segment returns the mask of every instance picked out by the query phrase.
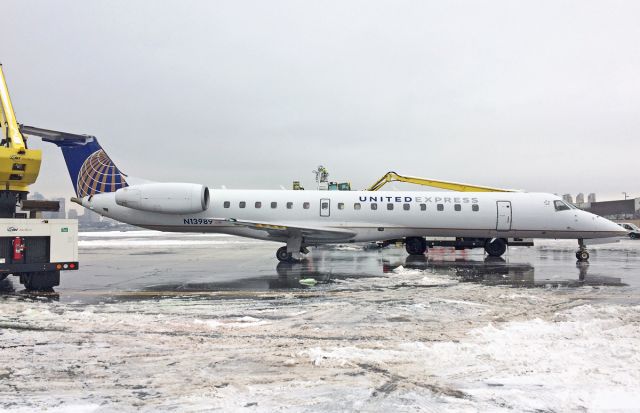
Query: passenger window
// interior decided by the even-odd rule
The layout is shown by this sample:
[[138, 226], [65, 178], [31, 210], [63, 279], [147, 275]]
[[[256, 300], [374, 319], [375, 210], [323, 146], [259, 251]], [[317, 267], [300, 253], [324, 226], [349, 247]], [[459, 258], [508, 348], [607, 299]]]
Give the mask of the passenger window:
[[461, 204], [454, 204], [454, 210], [457, 211], [461, 211]]
[[260, 208], [261, 208], [262, 203], [260, 201], [256, 201], [258, 202], [255, 202], [255, 208], [259, 209]]
[[293, 202], [287, 202], [286, 204], [286, 208], [288, 209], [292, 209], [293, 207]]
[[344, 203], [338, 203], [337, 207], [338, 207], [339, 210], [343, 210], [344, 208]]
[[568, 205], [566, 205], [563, 201], [557, 200], [554, 201], [555, 210], [558, 211], [568, 210], [570, 209]]
[[321, 209], [323, 210], [327, 210], [329, 207], [329, 203], [327, 202], [322, 202], [321, 205]]
[[479, 205], [477, 204], [473, 204], [472, 207], [472, 211], [477, 212], [479, 211]]
[[422, 203], [421, 205], [420, 203], [420, 210], [422, 211], [426, 211], [427, 207], [426, 209], [426, 204]]
[[359, 203], [354, 203], [354, 210], [360, 210], [361, 208], [361, 204]]
[[403, 203], [403, 208], [405, 211], [409, 211], [410, 209], [410, 204], [406, 203], [404, 205]]
[[223, 208], [228, 208], [230, 207], [230, 203], [229, 201], [225, 201], [223, 205], [225, 207]]
[[273, 209], [277, 208], [277, 202], [271, 202], [271, 208]]
[[390, 203], [388, 203], [387, 206], [387, 210], [393, 210], [394, 208], [394, 204]]
[[371, 211], [372, 210], [377, 210], [377, 206], [379, 206], [375, 203], [374, 203], [370, 204]]
[[310, 203], [308, 202], [304, 202], [303, 204], [303, 208], [305, 209], [309, 209], [310, 207]]
[[437, 204], [437, 210], [440, 211], [444, 211], [444, 205], [442, 204]]
[[239, 201], [239, 208], [244, 208], [246, 207], [246, 203], [245, 201], [241, 201], [240, 203]]

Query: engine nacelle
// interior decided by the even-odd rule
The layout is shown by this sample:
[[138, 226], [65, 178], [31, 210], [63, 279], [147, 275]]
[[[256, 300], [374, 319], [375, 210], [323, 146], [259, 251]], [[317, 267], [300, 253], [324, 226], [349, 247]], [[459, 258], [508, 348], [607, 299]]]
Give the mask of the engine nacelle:
[[143, 211], [164, 213], [181, 214], [199, 213], [207, 209], [209, 205], [209, 189], [204, 185], [184, 183], [149, 183], [143, 184], [133, 185], [119, 189], [115, 193], [115, 200], [117, 205]]

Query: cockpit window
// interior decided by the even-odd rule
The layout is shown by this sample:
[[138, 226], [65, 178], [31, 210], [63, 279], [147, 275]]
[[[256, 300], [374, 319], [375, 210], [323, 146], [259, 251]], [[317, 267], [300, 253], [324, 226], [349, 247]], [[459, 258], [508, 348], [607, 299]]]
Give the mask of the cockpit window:
[[554, 203], [555, 210], [558, 211], [568, 210], [571, 209], [566, 203], [560, 200], [555, 200]]

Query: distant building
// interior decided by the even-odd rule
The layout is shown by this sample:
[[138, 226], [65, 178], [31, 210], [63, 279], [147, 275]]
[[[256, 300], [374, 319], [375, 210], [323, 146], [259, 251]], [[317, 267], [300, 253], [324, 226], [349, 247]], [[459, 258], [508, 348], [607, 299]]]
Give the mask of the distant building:
[[582, 193], [578, 193], [576, 196], [575, 204], [581, 204], [585, 203], [584, 198], [584, 194]]
[[583, 208], [590, 212], [604, 217], [610, 219], [620, 220], [633, 219], [640, 219], [640, 198], [634, 198], [636, 199], [617, 200], [613, 201], [593, 202], [588, 203], [586, 208]]
[[58, 218], [62, 219], [66, 219], [67, 215], [66, 208], [66, 199], [64, 198], [57, 198], [56, 200], [59, 202], [60, 208], [58, 212]]
[[84, 224], [92, 224], [99, 223], [100, 221], [100, 215], [90, 210], [86, 209], [85, 209], [83, 214], [78, 216], [78, 219], [79, 223]]
[[566, 202], [573, 204], [573, 198], [571, 194], [564, 194], [562, 197], [562, 199]]
[[[56, 198], [52, 201], [57, 201], [59, 204], [59, 211], [57, 212], [43, 212], [42, 216], [46, 219], [65, 219], [66, 217], [66, 199], [64, 198]], [[34, 197], [33, 197], [32, 199], [38, 199]], [[43, 196], [41, 199], [45, 199]]]
[[589, 193], [588, 196], [588, 202], [591, 203], [597, 202], [596, 199], [596, 194], [594, 193]]

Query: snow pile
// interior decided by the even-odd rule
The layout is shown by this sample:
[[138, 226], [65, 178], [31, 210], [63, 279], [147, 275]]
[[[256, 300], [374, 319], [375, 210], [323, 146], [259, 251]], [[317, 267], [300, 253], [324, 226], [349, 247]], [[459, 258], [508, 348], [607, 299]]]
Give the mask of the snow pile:
[[491, 324], [468, 332], [466, 339], [457, 342], [449, 341], [433, 343], [414, 342], [402, 343], [391, 349], [374, 345], [367, 348], [352, 346], [325, 348], [317, 347], [299, 352], [299, 357], [308, 357], [314, 366], [332, 366], [341, 367], [368, 364], [391, 372], [395, 369], [418, 380], [433, 377], [433, 382], [444, 382], [466, 394], [466, 401], [449, 401], [465, 407], [470, 399], [477, 406], [492, 409], [499, 407], [520, 410], [564, 411], [587, 409], [636, 409], [640, 404], [640, 351], [637, 346], [640, 341], [640, 307], [597, 307], [586, 305], [558, 313], [549, 321], [538, 319], [508, 322], [501, 325]]
[[399, 276], [404, 280], [415, 284], [441, 286], [446, 285], [458, 284], [458, 281], [452, 277], [442, 274], [431, 273], [424, 270], [407, 268], [400, 266], [396, 267], [392, 273], [394, 276], [388, 278], [391, 280], [397, 280]]
[[209, 240], [183, 239], [142, 240], [130, 239], [119, 240], [115, 239], [107, 239], [103, 240], [79, 240], [78, 244], [79, 248], [85, 249], [98, 248], [112, 248], [116, 249], [129, 248], [159, 247], [176, 246], [209, 246], [235, 244], [246, 244], [256, 242], [251, 240]]

